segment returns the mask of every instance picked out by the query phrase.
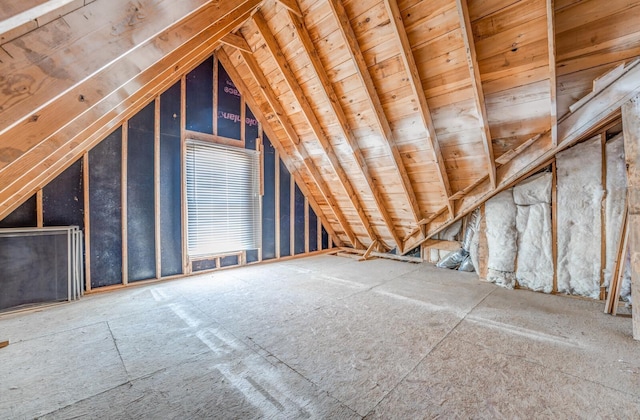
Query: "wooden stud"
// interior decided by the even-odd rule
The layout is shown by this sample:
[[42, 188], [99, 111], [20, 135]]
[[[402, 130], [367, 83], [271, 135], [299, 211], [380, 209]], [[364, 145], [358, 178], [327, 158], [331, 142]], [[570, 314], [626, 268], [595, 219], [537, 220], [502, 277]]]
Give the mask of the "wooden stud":
[[619, 298], [621, 284], [624, 276], [624, 268], [628, 244], [629, 231], [628, 220], [628, 211], [623, 212], [622, 228], [617, 243], [616, 259], [614, 263], [614, 268], [612, 271], [611, 281], [605, 304], [605, 308], [604, 313], [609, 314], [613, 314], [617, 305]]
[[83, 213], [84, 223], [85, 271], [84, 278], [85, 276], [85, 291], [89, 292], [92, 288], [91, 283], [91, 261], [90, 254], [91, 256], [90, 225], [90, 210], [89, 187], [89, 157], [88, 152], [82, 156], [83, 162], [82, 168], [83, 176], [83, 187], [84, 215]]
[[318, 250], [322, 250], [322, 225], [321, 221], [319, 217], [316, 217], [317, 225], [317, 239], [316, 237], [317, 244], [316, 249]]
[[241, 109], [240, 116], [241, 122], [240, 129], [241, 127], [240, 137], [244, 148], [245, 147], [246, 141], [246, 104], [245, 100], [243, 96], [241, 96]]
[[309, 230], [309, 209], [308, 200], [305, 196], [304, 205], [304, 221], [305, 243], [305, 253], [309, 253], [309, 243], [310, 239]]
[[[220, 49], [217, 53], [218, 58], [222, 63], [236, 87], [249, 104], [259, 122], [259, 135], [261, 140], [264, 130], [271, 140], [275, 148], [280, 151], [281, 155], [285, 157], [283, 160], [293, 179], [298, 182], [304, 195], [310, 198], [312, 207], [318, 216], [324, 223], [328, 232], [333, 236], [337, 237], [332, 227], [321, 208], [313, 198], [310, 192], [303, 181], [302, 176], [292, 161], [291, 157], [284, 153], [284, 149], [279, 139], [268, 120], [262, 112], [261, 108], [256, 100], [253, 96], [227, 54], [224, 49]], [[256, 142], [257, 147], [261, 142]], [[260, 194], [263, 195], [263, 189]]]
[[557, 92], [556, 61], [555, 34], [555, 0], [546, 0], [547, 28], [547, 34], [549, 54], [549, 77], [550, 99], [550, 118], [552, 142], [554, 146], [557, 145], [558, 140], [557, 125]]
[[558, 247], [557, 240], [558, 236], [557, 219], [557, 165], [555, 157], [552, 162], [552, 179], [551, 202], [552, 240], [552, 258], [554, 270], [553, 271], [553, 276], [552, 293], [558, 293]]
[[128, 285], [128, 226], [127, 222], [128, 218], [127, 199], [127, 190], [128, 180], [127, 176], [128, 166], [128, 121], [125, 121], [122, 126], [121, 151], [122, 155], [121, 176], [121, 224], [122, 246], [121, 250], [122, 254], [122, 285]]
[[264, 96], [276, 115], [281, 124], [284, 128], [291, 142], [294, 146], [301, 157], [300, 157], [323, 197], [331, 209], [353, 247], [358, 247], [360, 244], [354, 233], [353, 233], [347, 220], [344, 216], [327, 185], [311, 158], [307, 153], [305, 148], [300, 144], [300, 140], [276, 95], [273, 91], [266, 77], [253, 56], [243, 51], [239, 51], [248, 67], [252, 76], [258, 84]]
[[[640, 296], [640, 94], [622, 106], [622, 111], [625, 158], [627, 166], [628, 195], [627, 200], [629, 236], [629, 244], [631, 259], [631, 290], [632, 296]], [[632, 307], [633, 338], [640, 341], [640, 305], [636, 303]]]
[[183, 269], [183, 274], [189, 274], [191, 266], [189, 261], [188, 248], [188, 217], [187, 200], [186, 181], [187, 177], [186, 172], [186, 90], [186, 76], [182, 76], [180, 85], [181, 91], [180, 110], [181, 108], [180, 119], [180, 128], [181, 134], [180, 138], [181, 146], [181, 202], [182, 224], [182, 239]]
[[213, 57], [213, 70], [212, 79], [213, 77], [212, 90], [213, 103], [212, 112], [212, 131], [214, 136], [218, 136], [218, 114], [219, 102], [217, 93], [218, 85], [219, 72], [218, 71], [218, 61], [215, 55]]
[[275, 238], [276, 258], [280, 259], [280, 240], [281, 242], [280, 233], [280, 172], [279, 164], [280, 162], [280, 157], [277, 149], [275, 152], [275, 164], [274, 162], [275, 170]]
[[290, 179], [290, 213], [289, 217], [290, 223], [290, 255], [295, 255], [295, 189], [296, 183], [292, 176]]
[[[264, 155], [262, 152], [263, 138], [263, 132], [262, 123], [258, 121], [258, 138], [256, 138], [255, 146], [256, 150], [259, 154], [259, 158], [260, 191], [259, 203], [260, 207], [260, 215], [264, 214], [263, 213], [263, 207], [264, 185], [264, 167], [263, 163]], [[258, 250], [258, 262], [262, 262], [263, 238], [261, 233], [260, 238], [260, 246]], [[226, 66], [225, 67], [226, 70], [229, 71]]]
[[619, 299], [623, 281], [625, 276], [625, 267], [627, 263], [627, 257], [629, 238], [628, 216], [625, 211], [625, 218], [623, 226], [624, 231], [622, 237], [624, 237], [620, 246], [615, 275], [615, 282], [613, 277], [611, 283], [615, 283], [615, 290], [607, 297], [610, 298], [610, 305], [609, 312], [616, 317], [619, 304]]
[[471, 83], [473, 90], [475, 103], [481, 128], [481, 132], [490, 181], [493, 189], [497, 188], [497, 179], [491, 133], [490, 132], [485, 104], [485, 100], [476, 52], [475, 43], [468, 9], [467, 0], [456, 0], [462, 34], [466, 50], [467, 60], [469, 68]]
[[40, 189], [36, 191], [36, 208], [37, 222], [37, 226], [38, 228], [42, 228], [44, 224], [43, 223], [43, 191], [44, 190]]
[[413, 94], [417, 99], [418, 108], [424, 126], [429, 134], [429, 144], [432, 151], [434, 161], [438, 168], [437, 172], [444, 199], [451, 218], [455, 216], [453, 201], [450, 198], [452, 194], [448, 176], [446, 170], [445, 163], [440, 148], [435, 128], [432, 117], [424, 91], [409, 39], [404, 25], [401, 13], [396, 0], [385, 0], [384, 3], [400, 48], [400, 54], [406, 70]]
[[[370, 73], [348, 16], [341, 1], [339, 0], [330, 0], [329, 3], [331, 7], [333, 15], [337, 20], [339, 29], [347, 45], [347, 49], [355, 65], [356, 71], [367, 92], [367, 99], [373, 111], [373, 115], [385, 141], [384, 143], [387, 151], [393, 158], [395, 172], [399, 175], [404, 194], [412, 213], [413, 220], [416, 224], [423, 218], [417, 198], [398, 148], [396, 142], [393, 132], [386, 116], [372, 77]], [[398, 249], [403, 246], [399, 244]]]
[[156, 278], [162, 278], [161, 259], [161, 206], [160, 161], [160, 100], [160, 96], [157, 96], [154, 104], [155, 108], [154, 119], [154, 199], [155, 235], [155, 250], [156, 272]]
[[[364, 211], [363, 203], [359, 200], [358, 195], [345, 171], [340, 163], [331, 143], [325, 134], [313, 108], [309, 103], [304, 92], [300, 86], [284, 55], [270, 29], [262, 13], [259, 11], [253, 15], [253, 19], [266, 45], [267, 49], [275, 61], [279, 70], [283, 75], [287, 85], [300, 105], [302, 113], [323, 149], [331, 167], [338, 177], [341, 186], [359, 216], [359, 220], [367, 232], [370, 240], [377, 240], [377, 235]], [[303, 159], [311, 161], [304, 143], [299, 143], [297, 149]], [[357, 248], [357, 243], [352, 242]]]
[[311, 63], [313, 70], [323, 86], [323, 90], [337, 120], [340, 128], [354, 157], [356, 163], [367, 184], [367, 185], [376, 204], [376, 208], [382, 217], [386, 227], [397, 246], [400, 246], [401, 240], [395, 228], [393, 220], [388, 210], [389, 205], [384, 200], [380, 190], [377, 186], [372, 175], [369, 167], [363, 155], [353, 131], [349, 125], [348, 119], [330, 80], [319, 57], [318, 52], [313, 43], [304, 22], [293, 13], [289, 12], [288, 14], [293, 27], [300, 42]]

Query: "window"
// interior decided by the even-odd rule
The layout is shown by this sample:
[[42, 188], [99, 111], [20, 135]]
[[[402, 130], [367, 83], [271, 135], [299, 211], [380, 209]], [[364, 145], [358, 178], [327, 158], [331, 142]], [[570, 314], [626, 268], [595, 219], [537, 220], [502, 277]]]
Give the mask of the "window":
[[186, 151], [188, 230], [188, 248], [190, 257], [196, 257], [226, 253], [259, 248], [261, 231], [259, 173], [259, 153], [255, 151], [218, 145], [195, 140], [187, 140]]

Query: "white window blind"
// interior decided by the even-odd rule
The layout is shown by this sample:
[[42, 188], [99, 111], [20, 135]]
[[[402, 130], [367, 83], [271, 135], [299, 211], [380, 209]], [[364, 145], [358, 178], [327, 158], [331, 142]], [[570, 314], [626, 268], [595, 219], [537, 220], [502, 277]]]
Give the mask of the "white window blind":
[[227, 147], [195, 140], [187, 140], [186, 155], [186, 168], [188, 223], [188, 248], [190, 257], [196, 257], [259, 248], [261, 231], [259, 172], [259, 152], [233, 147]]

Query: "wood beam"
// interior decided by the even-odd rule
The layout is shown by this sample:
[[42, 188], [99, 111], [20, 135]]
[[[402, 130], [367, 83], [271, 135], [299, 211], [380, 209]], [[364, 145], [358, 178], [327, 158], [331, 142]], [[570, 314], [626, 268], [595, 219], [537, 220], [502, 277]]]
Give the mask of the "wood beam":
[[378, 126], [385, 141], [385, 146], [392, 159], [395, 169], [399, 176], [403, 190], [414, 220], [416, 224], [423, 218], [416, 195], [409, 177], [392, 131], [370, 73], [354, 32], [341, 0], [329, 0], [332, 12], [338, 23], [339, 30], [348, 47], [347, 49], [355, 65], [356, 71], [364, 86], [367, 92], [367, 99], [371, 107]]
[[[211, 4], [188, 18], [177, 22], [174, 26], [142, 43], [88, 78], [79, 82], [63, 95], [48, 103], [27, 119], [16, 123], [0, 134], [0, 148], [10, 147], [16, 158], [8, 163], [0, 163], [0, 218], [8, 214], [23, 201], [52, 180], [68, 166], [105, 137], [112, 130], [148, 103], [152, 98], [177, 81], [182, 73], [188, 71], [212, 53], [219, 39], [248, 17], [253, 9], [259, 4], [259, 0], [239, 1], [232, 5]], [[188, 36], [186, 43], [180, 35]], [[14, 142], [19, 137], [22, 142]]]
[[237, 49], [251, 53], [252, 51], [246, 40], [241, 36], [233, 33], [229, 33], [222, 38], [221, 37], [220, 43], [225, 44]]
[[374, 180], [369, 167], [361, 151], [356, 138], [350, 126], [344, 110], [342, 106], [318, 54], [317, 50], [313, 44], [303, 20], [294, 14], [290, 12], [288, 14], [292, 23], [297, 36], [301, 43], [305, 52], [309, 58], [314, 71], [323, 86], [323, 90], [337, 120], [340, 128], [354, 157], [354, 159], [370, 190], [376, 204], [376, 208], [382, 217], [386, 227], [397, 246], [400, 248], [402, 242], [396, 230], [391, 216], [389, 213], [387, 204], [382, 197], [382, 195]]
[[[378, 240], [378, 236], [364, 211], [364, 206], [345, 171], [340, 163], [331, 143], [325, 134], [317, 117], [303, 90], [299, 84], [284, 55], [268, 25], [267, 21], [261, 11], [259, 11], [253, 15], [253, 19], [264, 41], [271, 56], [274, 60], [279, 70], [284, 77], [285, 82], [300, 105], [302, 113], [326, 155], [333, 170], [337, 175], [341, 185], [359, 217], [360, 222], [364, 227], [369, 237], [370, 241], [374, 241]], [[299, 146], [305, 149], [305, 153], [307, 153], [305, 145], [301, 142]]]
[[[628, 220], [628, 237], [631, 259], [631, 292], [633, 296], [640, 296], [640, 94], [622, 106], [625, 158], [627, 166], [627, 176], [628, 194], [627, 198]], [[634, 300], [632, 307], [633, 338], [640, 341], [640, 305]]]
[[[498, 169], [499, 185], [494, 189], [487, 177], [479, 181], [476, 186], [460, 199], [460, 205], [457, 210], [455, 219], [429, 226], [426, 233], [427, 239], [464, 216], [495, 195], [531, 173], [548, 164], [556, 154], [572, 146], [581, 140], [593, 134], [594, 129], [614, 118], [618, 118], [618, 113], [623, 104], [640, 94], [640, 61], [636, 61], [628, 65], [620, 78], [601, 91], [574, 113], [570, 114], [558, 124], [558, 144], [554, 146], [551, 137], [550, 130], [539, 136], [532, 145]], [[404, 249], [410, 249], [426, 241], [422, 240], [412, 244]], [[445, 207], [439, 211], [446, 211]]]
[[476, 52], [475, 43], [468, 9], [467, 0], [456, 0], [460, 23], [462, 36], [465, 44], [466, 52], [474, 98], [478, 114], [479, 122], [481, 126], [481, 132], [489, 176], [493, 188], [496, 188], [497, 184], [496, 168], [490, 130], [486, 111], [485, 100]]
[[429, 142], [435, 163], [438, 167], [438, 175], [439, 181], [451, 219], [455, 216], [451, 189], [444, 160], [441, 152], [435, 128], [427, 101], [426, 96], [422, 87], [422, 83], [404, 24], [401, 13], [396, 0], [384, 0], [386, 10], [390, 18], [390, 22], [400, 47], [400, 55], [404, 64], [413, 93], [416, 98], [419, 111], [424, 126], [427, 130], [429, 134]]
[[546, 0], [547, 26], [547, 32], [549, 55], [549, 77], [550, 99], [550, 118], [552, 142], [556, 146], [558, 142], [557, 124], [558, 120], [557, 113], [557, 88], [556, 65], [555, 29], [555, 0]]
[[277, 2], [278, 3], [288, 10], [288, 12], [294, 13], [295, 15], [299, 17], [303, 17], [303, 15], [296, 1], [297, 0], [276, 0]]
[[[221, 48], [217, 51], [216, 55], [228, 73], [234, 84], [249, 105], [254, 115], [260, 122], [263, 129], [273, 144], [279, 152], [282, 159], [295, 181], [305, 196], [309, 197], [309, 203], [322, 222], [329, 235], [341, 246], [343, 245], [321, 208], [315, 200], [304, 182], [301, 174], [293, 163], [291, 158], [285, 151], [268, 118], [262, 112], [261, 108], [235, 67], [225, 50]], [[277, 112], [272, 109], [275, 115]]]

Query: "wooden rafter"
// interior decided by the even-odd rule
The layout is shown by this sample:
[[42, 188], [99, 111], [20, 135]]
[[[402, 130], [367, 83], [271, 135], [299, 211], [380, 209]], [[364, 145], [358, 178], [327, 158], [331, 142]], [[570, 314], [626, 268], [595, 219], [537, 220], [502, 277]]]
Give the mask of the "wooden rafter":
[[[268, 25], [268, 24], [261, 11], [259, 11], [253, 15], [253, 19], [264, 41], [271, 56], [275, 61], [279, 70], [284, 77], [286, 83], [300, 105], [302, 113], [307, 121], [310, 127], [325, 153], [329, 161], [332, 168], [338, 177], [341, 187], [342, 187], [357, 213], [360, 221], [364, 227], [371, 241], [377, 241], [378, 237], [364, 211], [364, 206], [359, 199], [357, 193], [343, 168], [312, 107], [309, 103], [304, 92], [299, 84], [284, 55]], [[301, 142], [300, 147], [306, 150], [305, 144]]]
[[287, 133], [289, 138], [324, 198], [328, 204], [353, 247], [357, 248], [361, 245], [351, 228], [347, 220], [340, 209], [331, 192], [305, 148], [301, 143], [300, 139], [277, 97], [262, 70], [253, 55], [241, 50], [239, 50], [252, 75], [256, 81], [267, 101], [273, 109], [276, 116]]
[[377, 185], [376, 185], [368, 165], [364, 157], [353, 132], [349, 125], [347, 117], [330, 80], [307, 30], [303, 21], [294, 14], [289, 12], [289, 16], [298, 37], [303, 47], [303, 49], [309, 58], [313, 68], [323, 87], [323, 90], [339, 124], [341, 130], [353, 155], [357, 165], [366, 181], [376, 204], [378, 210], [384, 222], [394, 241], [400, 250], [402, 244], [401, 240], [395, 228], [393, 221]]
[[[501, 191], [507, 188], [530, 173], [549, 163], [550, 159], [558, 153], [572, 146], [580, 140], [593, 133], [594, 128], [598, 127], [607, 122], [619, 117], [620, 107], [635, 96], [640, 94], [640, 61], [636, 61], [625, 68], [624, 74], [617, 80], [602, 90], [575, 112], [570, 114], [558, 124], [558, 145], [553, 144], [550, 130], [539, 136], [533, 144], [498, 169], [500, 184], [494, 189], [486, 176], [460, 200], [460, 206], [454, 219], [439, 224], [429, 225], [425, 236], [429, 237], [461, 218]], [[412, 242], [411, 248], [421, 244], [426, 240]]]
[[[259, 0], [246, 0], [225, 7], [212, 5], [203, 8], [197, 13], [167, 29], [171, 34], [196, 31], [188, 40], [177, 47], [171, 44], [166, 45], [152, 37], [135, 49], [130, 50], [89, 77], [79, 82], [65, 94], [39, 107], [37, 116], [26, 125], [22, 122], [17, 123], [0, 133], [0, 145], [7, 143], [16, 146], [15, 137], [37, 139], [39, 143], [28, 148], [26, 139], [20, 146], [25, 148], [21, 155], [11, 162], [0, 167], [0, 219], [4, 217], [39, 189], [52, 180], [69, 165], [98, 143], [116, 127], [147, 104], [149, 100], [180, 79], [180, 75], [194, 67], [211, 54], [221, 38], [237, 25], [247, 19], [254, 8], [259, 4]], [[131, 66], [132, 62], [146, 62], [144, 70]], [[166, 31], [157, 35], [163, 38]], [[68, 112], [60, 113], [60, 108]]]
[[396, 0], [385, 0], [384, 3], [393, 29], [398, 41], [400, 48], [400, 55], [405, 66], [413, 93], [417, 99], [418, 108], [424, 125], [429, 134], [429, 142], [433, 153], [433, 157], [438, 168], [438, 175], [440, 184], [445, 197], [446, 203], [451, 218], [455, 217], [453, 201], [450, 198], [452, 194], [448, 176], [438, 141], [436, 132], [419, 73], [398, 5]]
[[555, 32], [555, 23], [554, 0], [546, 0], [547, 28], [547, 32], [549, 55], [549, 65], [550, 111], [552, 143], [556, 146], [558, 141], [557, 126], [557, 98], [556, 65]]
[[496, 168], [493, 150], [491, 133], [489, 128], [484, 95], [477, 58], [473, 33], [468, 10], [467, 0], [456, 0], [460, 23], [462, 36], [464, 40], [472, 87], [476, 106], [481, 127], [481, 132], [490, 181], [494, 189], [497, 185]]
[[296, 16], [301, 17], [303, 16], [301, 11], [296, 1], [297, 0], [277, 0], [277, 2], [287, 9], [290, 12], [294, 13]]
[[252, 53], [252, 51], [250, 47], [246, 41], [242, 36], [237, 35], [233, 33], [229, 33], [223, 37], [220, 41], [222, 43], [230, 46], [237, 49]]
[[284, 149], [269, 120], [263, 113], [260, 106], [247, 86], [224, 49], [220, 48], [215, 54], [224, 67], [235, 86], [239, 91], [251, 109], [254, 115], [261, 124], [264, 131], [278, 151], [282, 159], [301, 191], [309, 200], [310, 205], [318, 216], [328, 233], [338, 245], [342, 247], [342, 243], [336, 234], [326, 216], [311, 194], [306, 185], [303, 181], [302, 176]]
[[355, 65], [356, 71], [364, 86], [367, 92], [367, 99], [374, 112], [373, 113], [385, 141], [385, 145], [392, 158], [396, 170], [401, 179], [401, 185], [411, 210], [415, 224], [423, 218], [416, 195], [406, 169], [395, 139], [378, 94], [373, 80], [368, 68], [354, 32], [341, 0], [329, 0], [332, 12], [338, 23], [338, 26], [343, 38], [347, 44], [347, 49]]

